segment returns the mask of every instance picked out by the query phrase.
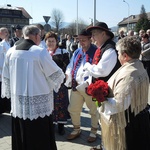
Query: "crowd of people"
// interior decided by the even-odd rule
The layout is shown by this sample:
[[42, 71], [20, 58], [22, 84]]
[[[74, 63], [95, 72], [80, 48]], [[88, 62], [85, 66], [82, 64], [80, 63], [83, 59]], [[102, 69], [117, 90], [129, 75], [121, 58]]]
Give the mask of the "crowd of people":
[[123, 38], [127, 36], [133, 36], [137, 37], [137, 38], [140, 42], [141, 43], [141, 47], [142, 51], [140, 55], [140, 59], [142, 62], [144, 66], [144, 67], [146, 70], [148, 74], [150, 80], [150, 29], [147, 29], [147, 31], [145, 31], [142, 29], [140, 30], [138, 35], [134, 33], [134, 31], [133, 30], [129, 30], [127, 34], [128, 35], [125, 35], [123, 30], [120, 30], [118, 38], [118, 40]]
[[[148, 103], [148, 98], [150, 75], [150, 28], [146, 32], [140, 29], [138, 37], [131, 29], [126, 36], [123, 30], [120, 31], [117, 42], [114, 42], [114, 35], [109, 29], [106, 23], [102, 22], [97, 22], [96, 24], [80, 31], [78, 35], [62, 35], [59, 37], [54, 31], [45, 32], [44, 28], [41, 24], [29, 25], [22, 27], [18, 25], [14, 28], [14, 37], [9, 38], [9, 30], [5, 27], [0, 28], [0, 59], [0, 85], [1, 89], [0, 108], [0, 114], [6, 112], [10, 112], [12, 120], [12, 150], [57, 150], [55, 138], [55, 132], [54, 128], [58, 127], [58, 132], [60, 136], [65, 134], [65, 125], [70, 118], [73, 126], [71, 133], [67, 136], [67, 140], [73, 140], [79, 137], [82, 133], [81, 126], [81, 114], [84, 102], [87, 105], [91, 119], [91, 129], [86, 141], [90, 143], [97, 141], [97, 132], [99, 125], [101, 128], [101, 133], [102, 141], [100, 145], [91, 148], [90, 150], [150, 150], [150, 107]], [[94, 103], [92, 95], [88, 94], [87, 89], [91, 84], [95, 84], [98, 81], [104, 81], [108, 86], [108, 94], [105, 98], [105, 101], [98, 106]], [[70, 98], [68, 93], [70, 88]]]

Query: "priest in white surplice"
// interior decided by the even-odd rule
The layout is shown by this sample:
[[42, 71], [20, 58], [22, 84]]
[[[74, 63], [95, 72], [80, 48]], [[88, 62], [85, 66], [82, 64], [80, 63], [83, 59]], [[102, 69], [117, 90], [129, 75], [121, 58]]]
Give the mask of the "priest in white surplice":
[[2, 79], [2, 97], [11, 98], [11, 103], [12, 125], [12, 150], [38, 150], [36, 149], [45, 150], [55, 150], [57, 149], [55, 141], [53, 126], [52, 122], [53, 100], [53, 90], [57, 92], [61, 84], [64, 80], [64, 74], [60, 68], [54, 62], [49, 54], [46, 49], [41, 48], [38, 46], [40, 42], [40, 36], [41, 32], [35, 25], [24, 26], [23, 30], [24, 40], [23, 40], [13, 47], [7, 52], [3, 70]]

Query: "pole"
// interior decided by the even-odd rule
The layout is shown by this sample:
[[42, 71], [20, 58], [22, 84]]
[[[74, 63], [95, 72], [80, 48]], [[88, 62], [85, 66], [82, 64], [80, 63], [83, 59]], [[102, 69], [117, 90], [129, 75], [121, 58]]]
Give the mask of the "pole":
[[94, 0], [94, 15], [93, 26], [95, 25], [96, 21], [96, 0]]
[[93, 18], [89, 18], [91, 21], [91, 26], [93, 26]]
[[128, 20], [127, 31], [129, 31], [129, 21], [130, 9], [129, 3], [128, 3], [124, 0], [122, 1], [125, 2], [127, 4], [128, 8]]
[[77, 14], [76, 27], [76, 33], [78, 36], [78, 31], [79, 33], [78, 28], [78, 0], [77, 1]]

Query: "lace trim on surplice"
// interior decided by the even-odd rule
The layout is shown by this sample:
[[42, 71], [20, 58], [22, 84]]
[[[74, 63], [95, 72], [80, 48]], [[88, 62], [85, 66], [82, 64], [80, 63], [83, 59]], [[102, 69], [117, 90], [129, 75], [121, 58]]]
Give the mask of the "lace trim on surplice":
[[7, 97], [9, 99], [11, 97], [10, 84], [10, 80], [7, 78], [3, 77], [3, 80], [1, 89], [2, 93], [1, 91], [1, 96], [2, 98]]
[[20, 96], [12, 95], [11, 100], [12, 98], [12, 105], [11, 103], [12, 109], [12, 113], [13, 117], [17, 117], [25, 119], [29, 118], [30, 120], [37, 119], [39, 117], [43, 118], [44, 117], [47, 115], [48, 116], [52, 113], [53, 107], [53, 91], [50, 92], [52, 93], [42, 95], [34, 96], [26, 96], [18, 95]]
[[63, 84], [65, 76], [63, 72], [61, 71], [63, 70], [58, 70], [58, 71], [54, 73], [50, 76], [47, 78], [47, 79], [49, 83], [50, 88], [52, 88], [52, 85], [54, 90], [56, 92], [58, 92], [59, 89], [61, 85], [62, 82]]
[[3, 79], [2, 90], [2, 97], [5, 97], [10, 98], [11, 96], [11, 112], [13, 117], [17, 117], [25, 119], [29, 118], [31, 120], [36, 119], [39, 117], [45, 117], [46, 115], [48, 116], [52, 113], [54, 105], [53, 102], [53, 90], [58, 91], [60, 87], [64, 80], [65, 75], [62, 72], [62, 70], [58, 70], [58, 71], [54, 73], [50, 76], [47, 79], [49, 83], [49, 93], [47, 94], [36, 95], [30, 96], [24, 96], [23, 94], [19, 95], [13, 94], [10, 90], [10, 80], [4, 77]]
[[11, 93], [10, 88], [10, 81], [9, 79], [4, 77], [3, 79], [2, 88], [2, 98], [6, 97], [9, 98], [11, 97], [11, 112], [13, 117], [17, 117], [25, 119], [27, 119], [27, 118], [31, 120], [36, 119], [39, 117], [45, 117], [46, 115], [48, 116], [52, 113], [53, 109], [53, 90], [50, 90], [50, 93], [41, 95], [31, 96], [15, 95]]

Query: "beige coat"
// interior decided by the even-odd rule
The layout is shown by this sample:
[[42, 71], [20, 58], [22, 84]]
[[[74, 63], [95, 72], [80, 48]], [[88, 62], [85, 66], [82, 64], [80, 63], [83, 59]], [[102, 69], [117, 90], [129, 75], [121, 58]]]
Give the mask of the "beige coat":
[[[102, 137], [104, 146], [106, 150], [126, 150], [125, 135], [125, 128], [127, 124], [127, 122], [125, 118], [125, 110], [128, 110], [129, 106], [131, 106], [131, 111], [135, 113], [135, 115], [137, 114], [145, 108], [147, 104], [148, 100], [148, 95], [149, 81], [147, 73], [142, 64], [139, 60], [136, 59], [126, 63], [109, 79], [108, 83], [114, 95], [114, 103], [110, 102], [109, 100], [104, 103], [104, 110], [105, 111], [101, 112], [100, 111], [101, 117]], [[111, 115], [108, 114], [109, 110], [107, 109], [112, 109]], [[130, 122], [130, 120], [127, 121]]]

